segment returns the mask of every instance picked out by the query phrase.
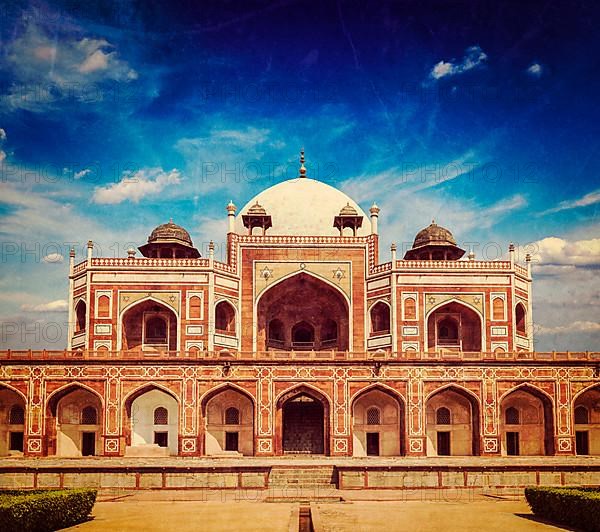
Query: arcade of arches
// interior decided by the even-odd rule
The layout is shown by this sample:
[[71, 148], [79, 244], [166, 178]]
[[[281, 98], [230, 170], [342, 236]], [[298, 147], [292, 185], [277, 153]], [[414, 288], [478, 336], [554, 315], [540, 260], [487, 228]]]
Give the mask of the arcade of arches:
[[[75, 457], [105, 454], [103, 444], [105, 420], [103, 399], [92, 389], [73, 383], [50, 394], [45, 407], [44, 453], [52, 456]], [[482, 416], [480, 400], [472, 393], [457, 385], [448, 385], [432, 392], [424, 401], [425, 454], [429, 456], [468, 456], [482, 454]], [[180, 400], [170, 392], [150, 383], [125, 397], [122, 414], [126, 456], [164, 456], [181, 454]], [[408, 415], [403, 398], [389, 387], [373, 385], [357, 393], [349, 406], [351, 445], [349, 452], [354, 456], [401, 456], [407, 453]], [[511, 389], [498, 400], [498, 417], [499, 453], [505, 456], [539, 456], [555, 454], [555, 412], [553, 402], [543, 391], [525, 383]], [[329, 455], [334, 441], [330, 428], [333, 418], [331, 401], [325, 394], [310, 386], [298, 385], [280, 395], [274, 405], [274, 453]], [[256, 402], [251, 394], [232, 385], [222, 385], [206, 393], [201, 402], [199, 455], [256, 455]], [[576, 455], [600, 455], [600, 386], [586, 388], [574, 398], [571, 411]], [[22, 455], [26, 444], [28, 425], [28, 407], [22, 395], [11, 389], [0, 386], [0, 455]]]
[[258, 305], [258, 350], [276, 349], [281, 350], [347, 350], [349, 345], [349, 324], [348, 307], [344, 298], [340, 292], [325, 282], [305, 273], [301, 273], [288, 278], [268, 289], [261, 298]]

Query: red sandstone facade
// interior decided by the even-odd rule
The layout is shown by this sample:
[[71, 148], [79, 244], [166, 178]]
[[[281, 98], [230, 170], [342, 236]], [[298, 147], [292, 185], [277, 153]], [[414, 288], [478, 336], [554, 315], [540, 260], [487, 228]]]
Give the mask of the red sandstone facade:
[[[171, 223], [158, 227], [141, 249], [144, 258], [93, 258], [91, 242], [87, 259], [77, 264], [72, 252], [69, 279], [69, 345], [65, 352], [0, 352], [0, 454], [81, 456], [91, 454], [110, 456], [176, 454], [189, 456], [235, 454], [264, 456], [294, 453], [340, 456], [401, 455], [600, 454], [600, 382], [597, 353], [536, 353], [533, 347], [530, 261], [518, 265], [511, 245], [508, 260], [478, 261], [471, 254], [466, 261], [450, 233], [434, 223], [417, 235], [413, 248], [399, 261], [393, 245], [391, 262], [379, 263], [378, 207], [372, 206], [370, 219], [343, 193], [305, 177], [301, 167], [301, 178], [269, 188], [235, 216], [235, 206], [228, 205], [227, 262], [215, 261], [212, 247], [207, 258], [200, 258], [185, 230]], [[323, 214], [307, 229], [292, 220], [283, 225], [285, 211], [294, 208], [310, 218], [317, 198], [323, 198]]]

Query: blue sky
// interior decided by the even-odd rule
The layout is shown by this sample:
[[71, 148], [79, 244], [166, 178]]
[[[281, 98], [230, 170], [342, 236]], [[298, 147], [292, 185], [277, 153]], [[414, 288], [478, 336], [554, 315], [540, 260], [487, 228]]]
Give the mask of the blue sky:
[[383, 257], [393, 241], [405, 246], [432, 218], [452, 230], [460, 243], [472, 242], [478, 258], [496, 258], [512, 241], [534, 253], [536, 342], [538, 350], [598, 349], [600, 304], [597, 276], [600, 259], [598, 208], [600, 203], [599, 150], [598, 9], [592, 3], [410, 2], [397, 3], [313, 2], [221, 2], [175, 9], [163, 1], [68, 2], [5, 2], [0, 20], [0, 239], [1, 243], [0, 302], [2, 345], [63, 347], [69, 243], [75, 243], [79, 259], [88, 238], [95, 241], [102, 256], [124, 255], [128, 247], [142, 244], [153, 227], [171, 218], [188, 229], [198, 247], [225, 240], [225, 205], [231, 198], [239, 207], [265, 187], [295, 175], [299, 148], [305, 146], [310, 175], [345, 190], [367, 210], [374, 200], [381, 206], [380, 228]]

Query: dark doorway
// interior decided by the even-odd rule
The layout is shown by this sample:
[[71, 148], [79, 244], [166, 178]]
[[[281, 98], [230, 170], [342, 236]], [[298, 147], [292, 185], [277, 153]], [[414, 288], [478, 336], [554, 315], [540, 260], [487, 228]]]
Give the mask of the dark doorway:
[[158, 445], [160, 447], [168, 447], [168, 432], [164, 431], [166, 432], [154, 432], [154, 443]]
[[225, 451], [238, 451], [239, 439], [239, 432], [225, 432]]
[[379, 433], [377, 432], [366, 433], [367, 439], [367, 456], [380, 456], [379, 441]]
[[283, 406], [283, 451], [290, 453], [324, 454], [324, 408], [320, 402], [307, 395], [301, 395], [287, 401]]
[[95, 456], [95, 450], [96, 432], [82, 432], [82, 456]]
[[451, 452], [450, 431], [438, 431], [437, 434], [437, 452], [438, 456], [450, 456]]
[[10, 443], [9, 451], [18, 451], [23, 452], [24, 444], [23, 446], [24, 438], [23, 432], [10, 432], [10, 440], [9, 445]]
[[576, 455], [589, 455], [589, 435], [588, 431], [576, 431]]
[[519, 437], [519, 432], [507, 432], [506, 435], [507, 455], [513, 456], [517, 456], [520, 454]]

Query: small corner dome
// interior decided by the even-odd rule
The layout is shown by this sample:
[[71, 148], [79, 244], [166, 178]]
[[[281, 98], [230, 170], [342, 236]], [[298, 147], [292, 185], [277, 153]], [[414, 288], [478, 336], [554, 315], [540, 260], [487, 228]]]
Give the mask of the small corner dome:
[[428, 227], [427, 227], [418, 232], [414, 240], [413, 247], [416, 248], [428, 245], [447, 245], [456, 246], [456, 240], [449, 230], [436, 224], [434, 220]]
[[148, 238], [148, 244], [167, 242], [179, 243], [190, 246], [193, 246], [192, 240], [188, 232], [180, 226], [172, 222], [172, 220], [167, 223], [157, 226], [152, 232]]
[[247, 214], [250, 215], [259, 215], [266, 216], [267, 212], [266, 212], [265, 208], [256, 201], [248, 210]]
[[[258, 203], [261, 208], [271, 216], [272, 222], [271, 235], [312, 236], [339, 236], [339, 231], [333, 225], [334, 218], [340, 214], [340, 206], [348, 206], [353, 209], [352, 215], [366, 217], [365, 213], [356, 202], [343, 192], [325, 183], [306, 177], [287, 180], [276, 184], [261, 192], [249, 201], [240, 211], [236, 218], [236, 233], [245, 234], [242, 216], [248, 214], [250, 209]], [[357, 230], [357, 236], [369, 236], [370, 228], [362, 227]]]
[[339, 215], [342, 216], [358, 216], [358, 214], [355, 208], [353, 207], [348, 203], [340, 210]]

